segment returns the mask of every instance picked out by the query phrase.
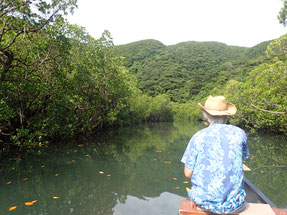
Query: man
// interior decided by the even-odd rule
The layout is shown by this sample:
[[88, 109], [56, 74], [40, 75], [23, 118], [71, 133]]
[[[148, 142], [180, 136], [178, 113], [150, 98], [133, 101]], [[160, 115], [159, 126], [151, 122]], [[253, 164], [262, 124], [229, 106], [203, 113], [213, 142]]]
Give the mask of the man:
[[238, 213], [245, 209], [245, 204], [246, 194], [243, 188], [243, 181], [244, 177], [242, 159], [249, 157], [249, 153], [246, 134], [243, 130], [235, 126], [226, 124], [229, 115], [234, 115], [237, 110], [235, 105], [227, 102], [224, 96], [218, 96], [214, 97], [210, 96], [206, 101], [204, 106], [198, 104], [206, 120], [207, 127], [197, 132], [191, 139], [181, 160], [185, 165], [184, 170], [185, 176], [191, 179], [192, 189], [188, 191], [189, 198], [198, 206], [204, 210], [219, 214], [227, 214]]

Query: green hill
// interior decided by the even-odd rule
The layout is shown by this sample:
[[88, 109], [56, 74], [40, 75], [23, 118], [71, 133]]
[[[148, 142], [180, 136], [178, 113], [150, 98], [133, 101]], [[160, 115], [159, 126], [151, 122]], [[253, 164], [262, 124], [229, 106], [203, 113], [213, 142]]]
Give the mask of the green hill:
[[217, 86], [221, 86], [230, 79], [243, 79], [253, 66], [257, 65], [264, 53], [270, 41], [259, 44], [251, 48], [233, 46], [229, 46], [223, 43], [215, 42], [197, 42], [193, 41], [180, 43], [175, 45], [167, 46], [160, 42], [155, 40], [144, 40], [128, 44], [114, 47], [114, 55], [125, 57], [125, 65], [129, 70], [133, 74], [138, 78], [138, 87], [144, 92], [152, 96], [160, 94], [168, 94], [172, 101], [184, 102], [196, 96], [202, 89], [209, 90]]

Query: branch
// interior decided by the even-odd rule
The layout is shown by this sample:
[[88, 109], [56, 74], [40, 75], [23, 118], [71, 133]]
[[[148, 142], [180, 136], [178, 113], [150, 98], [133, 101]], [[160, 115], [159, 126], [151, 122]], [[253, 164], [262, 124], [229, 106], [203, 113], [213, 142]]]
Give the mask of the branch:
[[[18, 58], [14, 58], [14, 60], [19, 62], [21, 64], [27, 67], [31, 67], [36, 65], [38, 67], [41, 65], [47, 60], [51, 53], [51, 49], [49, 49], [47, 55], [42, 59], [40, 59], [30, 64], [28, 64], [20, 59]], [[17, 65], [19, 65], [18, 63]], [[25, 60], [26, 62], [26, 59]]]
[[263, 168], [275, 168], [273, 167], [282, 168], [286, 168], [286, 165], [273, 165], [269, 166], [266, 165], [258, 167], [252, 169], [252, 171]]
[[7, 19], [6, 19], [2, 28], [2, 32], [0, 36], [0, 42], [1, 42], [4, 34], [6, 33], [5, 30], [7, 23]]
[[[6, 8], [3, 9], [4, 13], [3, 11], [0, 15], [0, 18], [4, 16], [10, 12], [18, 8], [15, 7], [13, 7], [5, 11], [4, 11], [5, 9]], [[11, 6], [9, 4], [5, 7], [8, 8], [6, 7]], [[10, 2], [10, 4], [11, 4], [11, 3]]]
[[14, 59], [14, 53], [9, 50], [5, 50], [5, 51], [0, 50], [2, 52], [3, 52], [4, 55], [6, 55], [7, 59], [4, 63], [3, 66], [2, 73], [0, 77], [0, 81], [4, 81], [6, 73], [7, 73], [11, 66]]
[[257, 109], [261, 111], [270, 113], [275, 114], [280, 114], [285, 115], [287, 112], [279, 112], [267, 110], [262, 109], [258, 107], [253, 104], [250, 105]]
[[3, 135], [7, 136], [11, 136], [13, 133], [14, 132], [10, 133], [6, 133], [2, 132], [1, 128], [0, 131], [0, 133]]
[[2, 50], [6, 50], [15, 43], [16, 40], [21, 34], [26, 33], [35, 33], [39, 31], [43, 28], [49, 23], [56, 13], [58, 13], [60, 9], [57, 9], [40, 27], [34, 29], [26, 30], [26, 25], [28, 25], [28, 23], [24, 24], [24, 25], [21, 29], [14, 37], [10, 43], [10, 44], [3, 48], [2, 49]]

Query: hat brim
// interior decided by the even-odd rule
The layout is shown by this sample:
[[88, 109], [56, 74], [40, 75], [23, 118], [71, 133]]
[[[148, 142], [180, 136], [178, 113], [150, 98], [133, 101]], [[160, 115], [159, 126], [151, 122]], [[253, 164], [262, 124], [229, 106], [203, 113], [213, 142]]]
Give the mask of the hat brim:
[[237, 111], [237, 109], [235, 105], [231, 103], [227, 103], [227, 108], [226, 110], [218, 111], [220, 110], [215, 110], [207, 109], [202, 105], [199, 103], [198, 104], [199, 108], [204, 111], [205, 111], [209, 114], [213, 116], [223, 116], [234, 115]]

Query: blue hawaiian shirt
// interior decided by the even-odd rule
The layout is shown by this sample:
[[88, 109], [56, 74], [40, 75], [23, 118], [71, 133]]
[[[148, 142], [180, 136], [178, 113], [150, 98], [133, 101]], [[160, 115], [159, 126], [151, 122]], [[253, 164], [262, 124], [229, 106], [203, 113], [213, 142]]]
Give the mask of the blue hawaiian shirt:
[[246, 194], [243, 188], [243, 181], [244, 177], [242, 159], [249, 157], [249, 153], [246, 134], [243, 130], [235, 126], [231, 125], [216, 123], [212, 123], [208, 127], [197, 132], [191, 139], [181, 160], [189, 170], [193, 170], [193, 174], [191, 180], [192, 188], [188, 194], [191, 199], [201, 208], [217, 213], [222, 214], [230, 212], [237, 208], [245, 202]]

